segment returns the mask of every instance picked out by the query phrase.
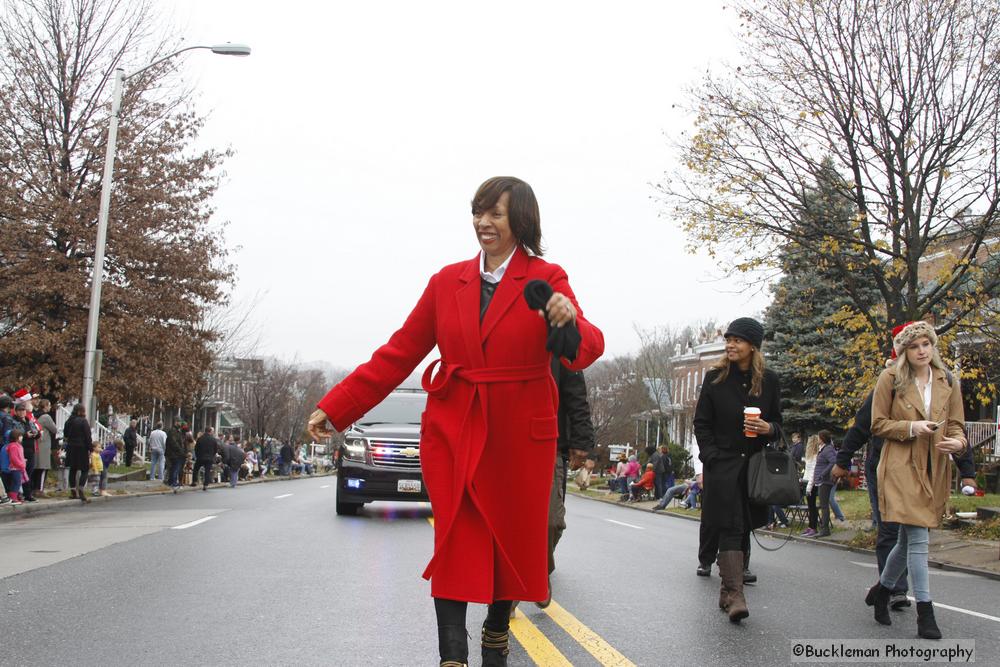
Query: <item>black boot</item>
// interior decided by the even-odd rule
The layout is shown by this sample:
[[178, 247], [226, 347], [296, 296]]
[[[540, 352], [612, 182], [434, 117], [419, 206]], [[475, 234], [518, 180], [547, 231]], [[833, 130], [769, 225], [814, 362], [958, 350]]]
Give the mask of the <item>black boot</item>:
[[507, 657], [509, 653], [509, 630], [505, 630], [501, 632], [494, 631], [487, 629], [484, 623], [482, 631], [482, 647], [481, 651], [483, 667], [507, 667]]
[[468, 662], [468, 636], [465, 627], [456, 625], [438, 626], [440, 667], [465, 667]]
[[934, 615], [932, 602], [921, 602], [917, 601], [917, 614], [918, 634], [921, 638], [938, 640], [943, 637], [936, 623]]
[[[880, 582], [876, 585], [873, 599], [874, 613], [874, 617], [877, 622], [883, 625], [891, 625], [891, 620], [889, 612], [889, 601], [891, 594], [891, 590], [885, 587]], [[867, 602], [868, 596], [865, 597]], [[868, 594], [871, 595], [871, 590]]]

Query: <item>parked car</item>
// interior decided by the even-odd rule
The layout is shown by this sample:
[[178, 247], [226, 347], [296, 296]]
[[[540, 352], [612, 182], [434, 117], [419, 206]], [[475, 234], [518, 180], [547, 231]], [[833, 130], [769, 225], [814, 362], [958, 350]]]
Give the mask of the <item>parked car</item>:
[[420, 465], [420, 420], [426, 405], [427, 395], [423, 390], [397, 389], [378, 405], [349, 427], [345, 434], [344, 442], [338, 449], [338, 468], [336, 492], [336, 511], [338, 515], [354, 515], [366, 503], [376, 501], [427, 501], [428, 497], [423, 483]]

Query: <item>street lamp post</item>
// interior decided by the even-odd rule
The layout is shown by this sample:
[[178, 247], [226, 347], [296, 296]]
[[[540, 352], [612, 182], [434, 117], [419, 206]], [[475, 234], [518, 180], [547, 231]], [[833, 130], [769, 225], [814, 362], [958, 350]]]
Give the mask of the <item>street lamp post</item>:
[[157, 60], [129, 75], [120, 67], [115, 70], [112, 94], [112, 103], [101, 192], [97, 235], [92, 273], [92, 283], [85, 348], [85, 362], [81, 400], [86, 409], [88, 418], [93, 419], [96, 415], [96, 405], [94, 401], [94, 385], [96, 372], [97, 340], [106, 240], [110, 205], [111, 187], [116, 149], [120, 105], [124, 81], [186, 51], [201, 49], [207, 49], [219, 55], [248, 56], [252, 50], [246, 45], [226, 43], [212, 46], [198, 46], [186, 47]]

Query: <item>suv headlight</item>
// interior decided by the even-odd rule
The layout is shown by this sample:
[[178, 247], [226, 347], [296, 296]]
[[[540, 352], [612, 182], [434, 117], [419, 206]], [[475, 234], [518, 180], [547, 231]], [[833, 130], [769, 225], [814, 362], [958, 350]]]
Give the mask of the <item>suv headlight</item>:
[[355, 461], [365, 462], [366, 456], [367, 442], [363, 439], [347, 439], [345, 442], [345, 449], [346, 459]]

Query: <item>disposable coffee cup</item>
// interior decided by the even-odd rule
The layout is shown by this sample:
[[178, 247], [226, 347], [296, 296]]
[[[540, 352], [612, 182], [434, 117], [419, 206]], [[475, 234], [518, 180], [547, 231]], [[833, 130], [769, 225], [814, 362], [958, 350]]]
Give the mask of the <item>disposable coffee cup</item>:
[[[760, 408], [754, 407], [745, 407], [744, 412], [744, 418], [760, 418], [761, 414]], [[745, 430], [745, 437], [756, 438], [758, 433], [749, 430]]]

